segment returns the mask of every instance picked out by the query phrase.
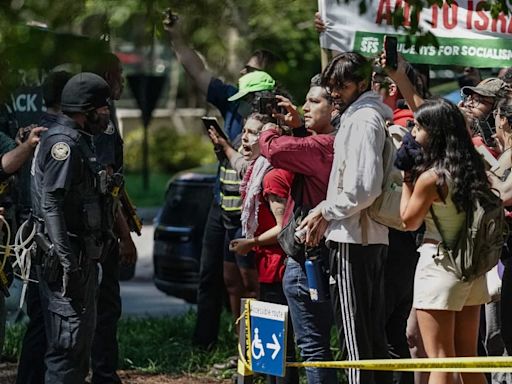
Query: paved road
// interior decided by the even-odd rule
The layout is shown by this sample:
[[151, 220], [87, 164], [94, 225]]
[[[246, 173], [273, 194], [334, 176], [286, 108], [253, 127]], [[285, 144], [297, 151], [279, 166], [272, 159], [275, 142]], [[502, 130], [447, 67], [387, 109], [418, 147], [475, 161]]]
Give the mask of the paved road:
[[[145, 225], [142, 230], [142, 236], [140, 237], [133, 235], [134, 241], [138, 250], [138, 259], [135, 276], [131, 281], [121, 282], [121, 292], [123, 307], [123, 317], [140, 317], [149, 316], [154, 317], [179, 315], [195, 308], [195, 305], [191, 305], [180, 299], [167, 295], [156, 289], [152, 280], [154, 271], [152, 257], [153, 237], [154, 229], [152, 225]], [[11, 322], [19, 315], [17, 309], [22, 285], [18, 279], [11, 288], [11, 297], [7, 300], [8, 317]], [[152, 220], [144, 220], [149, 224]]]
[[167, 295], [156, 289], [152, 280], [154, 271], [153, 270], [152, 252], [154, 227], [150, 225], [145, 225], [142, 230], [142, 237], [134, 236], [134, 241], [137, 247], [139, 259], [137, 263], [135, 277], [131, 281], [121, 282], [121, 293], [123, 304], [123, 317], [144, 316], [154, 316], [177, 315], [196, 307], [180, 299]]

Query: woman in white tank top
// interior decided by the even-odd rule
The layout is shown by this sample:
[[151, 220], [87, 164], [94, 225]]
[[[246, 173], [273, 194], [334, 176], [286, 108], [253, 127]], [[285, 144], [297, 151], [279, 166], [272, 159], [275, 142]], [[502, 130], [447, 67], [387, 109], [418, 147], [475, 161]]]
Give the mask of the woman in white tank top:
[[[472, 203], [479, 191], [490, 188], [482, 159], [473, 146], [462, 113], [455, 105], [442, 99], [426, 101], [415, 113], [415, 125], [411, 133], [422, 148], [423, 156], [422, 163], [410, 172], [406, 172], [401, 201], [401, 217], [406, 230], [417, 230], [425, 221], [426, 229], [423, 244], [419, 249], [420, 255], [415, 277], [413, 306], [416, 310], [420, 330], [427, 355], [432, 358], [463, 356], [476, 356], [480, 309], [480, 305], [486, 303], [489, 299], [484, 277], [467, 283], [459, 280], [442, 257], [436, 257], [441, 236], [430, 213], [431, 208], [439, 221], [444, 239], [451, 245], [456, 243], [461, 227], [465, 224], [465, 212], [471, 209]], [[454, 384], [456, 379], [452, 373], [432, 372], [429, 378], [429, 384]], [[486, 384], [484, 375], [462, 373], [463, 384]]]

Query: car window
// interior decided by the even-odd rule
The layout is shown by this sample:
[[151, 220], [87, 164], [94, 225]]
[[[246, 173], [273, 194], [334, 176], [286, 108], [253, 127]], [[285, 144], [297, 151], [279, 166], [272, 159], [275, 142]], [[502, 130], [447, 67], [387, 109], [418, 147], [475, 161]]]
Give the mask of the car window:
[[208, 184], [192, 183], [172, 183], [167, 194], [165, 205], [159, 222], [164, 225], [175, 226], [198, 227], [204, 226], [213, 196], [212, 193], [212, 186]]

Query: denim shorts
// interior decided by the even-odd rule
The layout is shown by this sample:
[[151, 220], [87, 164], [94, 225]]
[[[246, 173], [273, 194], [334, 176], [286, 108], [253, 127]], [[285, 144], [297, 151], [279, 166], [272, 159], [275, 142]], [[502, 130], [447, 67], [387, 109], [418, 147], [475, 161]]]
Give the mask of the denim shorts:
[[240, 255], [233, 252], [229, 250], [229, 245], [231, 240], [243, 237], [241, 228], [235, 228], [226, 230], [224, 245], [224, 262], [236, 263], [239, 268], [248, 269], [256, 269], [255, 255], [252, 251], [245, 255]]

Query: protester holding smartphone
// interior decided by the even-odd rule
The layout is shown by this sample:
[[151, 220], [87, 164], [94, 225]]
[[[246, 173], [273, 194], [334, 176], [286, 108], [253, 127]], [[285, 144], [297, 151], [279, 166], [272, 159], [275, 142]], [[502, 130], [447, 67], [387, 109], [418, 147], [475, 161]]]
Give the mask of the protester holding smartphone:
[[[202, 250], [198, 294], [198, 301], [197, 320], [193, 337], [193, 342], [197, 345], [208, 349], [217, 341], [220, 323], [220, 316], [223, 306], [223, 265], [225, 249], [225, 239], [228, 228], [222, 216], [226, 211], [221, 208], [220, 177], [221, 168], [219, 167], [215, 194], [205, 227]], [[167, 32], [171, 44], [178, 59], [206, 99], [218, 109], [224, 120], [223, 128], [228, 137], [232, 142], [241, 132], [243, 118], [240, 108], [240, 102], [227, 100], [240, 90], [235, 86], [224, 82], [209, 71], [199, 56], [187, 43], [182, 33], [182, 17], [177, 18], [173, 16], [172, 12], [168, 11], [164, 15], [163, 22], [164, 28]], [[278, 58], [267, 50], [258, 50], [253, 53], [240, 71], [241, 77], [255, 71], [269, 69], [277, 62]], [[274, 89], [274, 83], [269, 81], [264, 89]], [[233, 311], [237, 313], [236, 307]]]
[[219, 125], [217, 119], [218, 118], [205, 116], [201, 118], [201, 119], [205, 128], [207, 132], [211, 129], [215, 131], [217, 135], [227, 142], [229, 142], [229, 140], [226, 134]]
[[[231, 240], [242, 237], [240, 218], [242, 202], [240, 192], [240, 183], [247, 167], [248, 163], [239, 152], [242, 144], [242, 134], [238, 135], [231, 143], [218, 127], [213, 124], [209, 125], [208, 134], [214, 145], [216, 153], [220, 163], [220, 171], [221, 205], [223, 218], [227, 229], [224, 246], [223, 277], [234, 319], [240, 315], [240, 298], [257, 298], [259, 293], [259, 285], [254, 254], [243, 255], [230, 249], [229, 245]], [[229, 217], [236, 220], [236, 227], [231, 227]], [[213, 121], [202, 118], [205, 127]], [[239, 328], [237, 324], [237, 334]]]
[[[304, 118], [303, 122], [296, 107], [286, 98], [277, 95], [279, 106], [286, 108], [287, 114], [278, 116], [293, 130], [293, 136], [283, 135], [281, 129], [275, 125], [267, 124], [259, 138], [261, 154], [275, 167], [285, 169], [296, 174], [291, 193], [294, 204], [293, 211], [285, 219], [286, 229], [295, 229], [291, 225], [298, 220], [297, 216], [315, 206], [325, 198], [334, 155], [333, 145], [339, 118], [339, 114], [334, 103], [320, 83], [321, 78], [318, 74], [312, 80], [303, 106]], [[327, 295], [323, 297], [319, 294], [311, 296], [306, 270], [306, 258], [317, 260], [315, 265], [328, 266], [328, 249], [323, 243], [320, 247], [308, 248], [307, 256], [304, 246], [295, 253], [289, 249], [285, 241], [284, 251], [288, 249], [285, 272], [283, 278], [283, 288], [288, 304], [290, 316], [294, 327], [295, 339], [304, 361], [329, 361], [333, 359], [330, 344], [330, 337], [333, 320], [332, 307]], [[336, 371], [326, 368], [306, 367], [307, 384], [334, 384], [338, 382]], [[328, 286], [328, 273], [320, 273], [316, 280], [319, 285], [323, 283]], [[301, 131], [304, 127], [309, 134], [305, 137], [298, 137], [295, 131]], [[341, 342], [344, 338], [342, 332], [339, 336]], [[341, 316], [337, 316], [336, 321], [341, 322]]]
[[[388, 255], [385, 266], [386, 318], [386, 333], [388, 340], [388, 353], [393, 358], [426, 357], [415, 320], [415, 313], [412, 309], [414, 276], [417, 262], [419, 258], [417, 240], [424, 233], [421, 229], [415, 232], [405, 232], [390, 228]], [[399, 142], [396, 138], [402, 135], [401, 141], [407, 150], [407, 161], [421, 161], [421, 147], [414, 145], [414, 140], [409, 132], [412, 127], [414, 120], [413, 112], [406, 103], [398, 85], [386, 73], [378, 61], [374, 65], [374, 72], [380, 72], [378, 77], [373, 77], [373, 89], [378, 88], [384, 103], [393, 109], [393, 121], [388, 123], [388, 131], [399, 146]], [[400, 62], [400, 69], [407, 80], [413, 86], [412, 90], [423, 98], [427, 97], [426, 86], [427, 82], [413, 66], [407, 63]], [[404, 372], [393, 372], [394, 382], [401, 384], [412, 384], [416, 375], [417, 384], [420, 384], [420, 373]], [[396, 50], [396, 44], [387, 44], [390, 40], [386, 35], [384, 56], [387, 70], [391, 70], [388, 66], [388, 55], [394, 55], [395, 72], [398, 68], [399, 60]], [[397, 167], [403, 166], [402, 150], [397, 155], [399, 163]], [[376, 81], [383, 81], [377, 88]]]
[[[242, 215], [241, 219], [244, 238], [231, 240], [230, 249], [239, 254], [249, 254], [254, 251], [260, 285], [259, 300], [286, 305], [287, 301], [283, 291], [282, 283], [285, 267], [284, 261], [286, 256], [277, 241], [277, 237], [283, 226], [286, 209], [289, 201], [293, 176], [291, 172], [282, 169], [272, 168], [267, 159], [260, 155], [259, 138], [261, 130], [266, 123], [275, 121], [270, 116], [256, 113], [249, 116], [244, 127], [241, 152], [245, 160], [250, 163], [241, 185], [241, 193], [243, 198]], [[289, 321], [287, 347], [286, 352], [288, 362], [295, 358], [295, 352], [293, 336], [293, 327]], [[298, 383], [298, 370], [287, 368], [284, 382], [291, 384]], [[267, 383], [278, 383], [282, 379], [268, 376]]]

